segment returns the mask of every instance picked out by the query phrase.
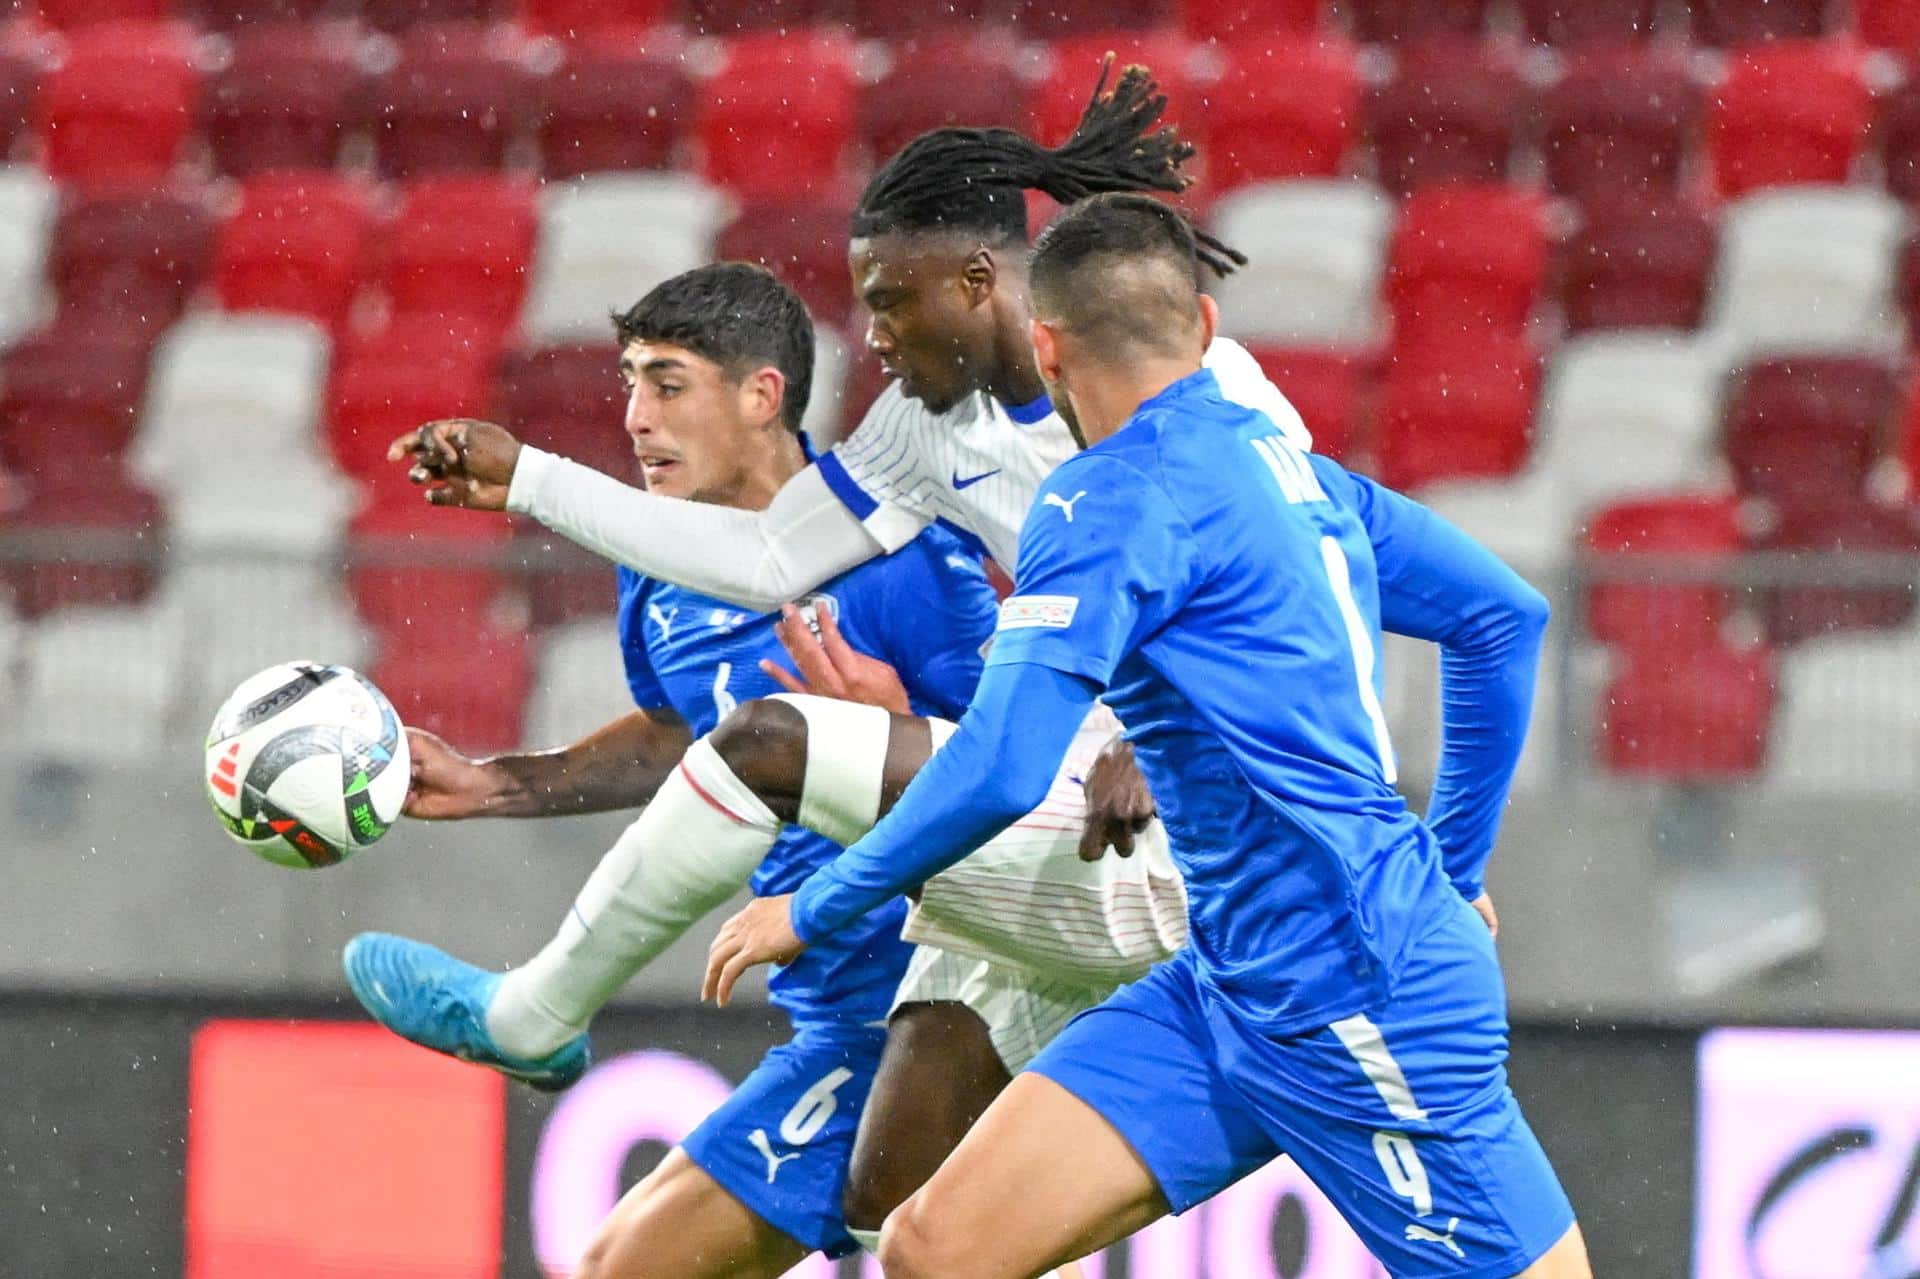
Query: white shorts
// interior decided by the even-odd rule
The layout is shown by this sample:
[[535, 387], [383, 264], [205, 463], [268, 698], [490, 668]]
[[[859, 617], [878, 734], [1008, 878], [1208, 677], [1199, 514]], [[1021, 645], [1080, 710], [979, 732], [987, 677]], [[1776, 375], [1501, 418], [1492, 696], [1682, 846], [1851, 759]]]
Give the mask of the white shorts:
[[[1135, 979], [1186, 944], [1186, 893], [1157, 820], [1136, 837], [1134, 855], [1083, 862], [1077, 852], [1087, 813], [1082, 778], [1120, 725], [1103, 705], [1096, 705], [1074, 740], [1044, 802], [1001, 834], [925, 884], [904, 928], [908, 940], [1077, 984], [1107, 988]], [[810, 743], [800, 823], [846, 844], [858, 839], [877, 819], [891, 717], [880, 708], [807, 696], [779, 695], [808, 717]], [[956, 730], [952, 721], [928, 719], [936, 751]]]
[[987, 1026], [993, 1046], [1010, 1075], [1018, 1074], [1078, 1013], [1103, 1001], [1115, 988], [1112, 984], [1092, 985], [1038, 975], [1032, 971], [922, 945], [915, 949], [894, 1001], [894, 1011], [909, 1003], [959, 1002], [979, 1015]]

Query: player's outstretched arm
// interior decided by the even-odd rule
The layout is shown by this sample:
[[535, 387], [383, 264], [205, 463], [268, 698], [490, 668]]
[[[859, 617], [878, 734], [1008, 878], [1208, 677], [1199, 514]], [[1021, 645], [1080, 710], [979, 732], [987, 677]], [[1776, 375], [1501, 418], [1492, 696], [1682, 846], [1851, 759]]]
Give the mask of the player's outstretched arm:
[[987, 667], [975, 699], [949, 741], [922, 768], [894, 806], [869, 833], [807, 879], [794, 896], [761, 898], [727, 922], [712, 944], [701, 996], [725, 1005], [738, 978], [754, 965], [789, 960], [806, 942], [828, 935], [951, 866], [1043, 801], [1061, 761], [1099, 690], [1092, 681], [1035, 663], [1019, 662]]
[[427, 424], [393, 441], [388, 460], [409, 465], [409, 476], [435, 504], [524, 513], [593, 552], [651, 577], [765, 613], [881, 553], [883, 548], [811, 465], [788, 482], [762, 512], [656, 496], [562, 457], [523, 445], [499, 426], [466, 418]]
[[542, 752], [508, 754], [482, 760], [468, 759], [432, 733], [409, 728], [413, 773], [404, 813], [421, 820], [447, 820], [476, 817], [542, 817], [634, 808], [649, 801], [692, 743], [691, 733], [684, 721], [665, 708], [652, 711], [635, 710], [565, 748]]
[[1375, 549], [1383, 630], [1436, 642], [1442, 649], [1442, 746], [1426, 820], [1440, 844], [1449, 878], [1495, 928], [1490, 902], [1482, 904], [1485, 865], [1492, 851], [1526, 736], [1549, 609], [1546, 599], [1487, 549], [1426, 507], [1359, 477], [1352, 477]]

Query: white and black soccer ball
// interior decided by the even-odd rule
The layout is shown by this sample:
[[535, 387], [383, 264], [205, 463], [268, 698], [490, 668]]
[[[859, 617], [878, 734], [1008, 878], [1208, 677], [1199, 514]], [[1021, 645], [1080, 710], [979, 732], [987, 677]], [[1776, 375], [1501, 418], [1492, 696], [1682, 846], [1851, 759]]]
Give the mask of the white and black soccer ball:
[[215, 815], [234, 840], [275, 865], [304, 869], [334, 865], [381, 838], [400, 815], [409, 788], [410, 754], [405, 734], [391, 703], [370, 681], [345, 667], [298, 661], [271, 667], [245, 680], [219, 710], [206, 740], [204, 774]]

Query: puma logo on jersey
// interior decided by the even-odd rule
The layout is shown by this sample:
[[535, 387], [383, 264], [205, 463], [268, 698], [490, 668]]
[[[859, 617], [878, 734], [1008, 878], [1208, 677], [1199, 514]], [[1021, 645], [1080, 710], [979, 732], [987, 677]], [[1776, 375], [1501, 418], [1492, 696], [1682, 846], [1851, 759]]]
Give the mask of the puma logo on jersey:
[[782, 1164], [801, 1158], [803, 1151], [783, 1156], [777, 1156], [774, 1152], [765, 1130], [757, 1128], [750, 1133], [748, 1139], [750, 1144], [760, 1153], [767, 1163], [767, 1184], [772, 1185]]
[[1043, 499], [1043, 506], [1056, 507], [1062, 510], [1067, 522], [1072, 524], [1074, 516], [1073, 506], [1086, 495], [1086, 490], [1080, 490], [1074, 494], [1072, 498], [1063, 498], [1054, 492], [1046, 494]]
[[663, 611], [656, 602], [648, 602], [647, 607], [648, 616], [659, 628], [663, 642], [670, 640], [672, 626], [679, 610], [678, 606]]
[[1430, 1242], [1439, 1244], [1464, 1261], [1466, 1255], [1460, 1246], [1454, 1240], [1454, 1232], [1459, 1222], [1458, 1216], [1448, 1219], [1445, 1235], [1418, 1224], [1410, 1224], [1405, 1228], [1404, 1237], [1408, 1242]]

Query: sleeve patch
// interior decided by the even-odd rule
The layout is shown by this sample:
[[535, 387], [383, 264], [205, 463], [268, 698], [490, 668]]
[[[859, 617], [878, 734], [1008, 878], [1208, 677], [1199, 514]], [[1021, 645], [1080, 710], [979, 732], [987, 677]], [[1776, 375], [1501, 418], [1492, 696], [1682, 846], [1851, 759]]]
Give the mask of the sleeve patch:
[[1081, 600], [1077, 597], [1068, 595], [1015, 595], [1007, 598], [1000, 606], [998, 630], [1004, 631], [1036, 628], [1065, 629], [1071, 626]]

